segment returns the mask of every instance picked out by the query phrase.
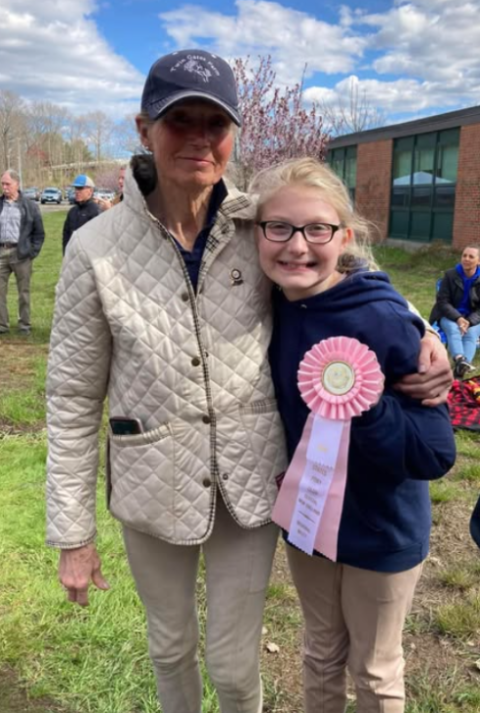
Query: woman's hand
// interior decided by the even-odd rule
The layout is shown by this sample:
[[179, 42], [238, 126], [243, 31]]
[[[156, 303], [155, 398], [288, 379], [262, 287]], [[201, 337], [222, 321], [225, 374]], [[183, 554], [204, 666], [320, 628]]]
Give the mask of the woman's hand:
[[75, 602], [81, 606], [88, 606], [88, 589], [91, 580], [97, 588], [104, 590], [109, 589], [109, 585], [102, 575], [100, 558], [93, 543], [78, 548], [66, 550], [62, 550], [60, 554], [59, 573], [59, 580], [67, 592], [67, 599], [71, 602]]
[[423, 405], [432, 407], [446, 402], [448, 393], [452, 383], [453, 377], [448, 357], [446, 350], [438, 338], [428, 333], [422, 338], [418, 364], [418, 373], [404, 376], [394, 387], [402, 393], [412, 398], [421, 400]]
[[466, 333], [470, 326], [468, 320], [463, 317], [460, 317], [456, 322], [463, 336]]

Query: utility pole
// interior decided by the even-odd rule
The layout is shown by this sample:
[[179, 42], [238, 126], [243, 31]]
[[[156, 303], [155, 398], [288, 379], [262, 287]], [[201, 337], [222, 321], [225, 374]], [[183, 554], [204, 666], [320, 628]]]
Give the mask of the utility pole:
[[17, 140], [18, 160], [18, 171], [20, 179], [20, 185], [22, 189], [24, 188], [23, 183], [22, 174], [22, 170], [21, 149], [21, 145], [19, 137]]

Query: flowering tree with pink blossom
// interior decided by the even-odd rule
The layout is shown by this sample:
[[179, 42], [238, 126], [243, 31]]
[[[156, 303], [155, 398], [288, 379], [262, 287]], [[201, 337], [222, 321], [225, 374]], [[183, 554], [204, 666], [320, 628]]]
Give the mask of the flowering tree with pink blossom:
[[250, 59], [235, 59], [233, 69], [237, 83], [242, 120], [242, 127], [237, 136], [235, 150], [235, 181], [240, 188], [245, 189], [253, 175], [259, 170], [291, 158], [310, 156], [323, 160], [326, 152], [327, 135], [324, 131], [322, 117], [314, 104], [309, 110], [304, 108], [302, 100], [303, 88], [303, 79], [293, 87], [280, 88], [275, 86], [276, 73], [272, 67], [272, 57], [260, 57], [257, 67], [250, 67]]

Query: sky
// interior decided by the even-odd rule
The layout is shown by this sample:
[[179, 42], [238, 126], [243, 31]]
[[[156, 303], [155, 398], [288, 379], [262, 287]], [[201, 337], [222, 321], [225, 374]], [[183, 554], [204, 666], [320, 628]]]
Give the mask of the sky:
[[205, 48], [229, 59], [249, 56], [254, 64], [259, 56], [271, 55], [278, 85], [295, 85], [305, 72], [305, 102], [319, 101], [336, 105], [348, 97], [351, 83], [358, 83], [360, 90], [385, 117], [385, 123], [422, 117], [480, 104], [480, 0], [361, 0], [340, 4], [331, 0], [201, 0], [190, 2], [175, 0], [0, 0], [0, 89], [10, 90], [28, 100], [43, 100], [61, 104], [78, 115], [99, 109], [118, 119], [138, 110], [143, 83], [150, 66], [161, 55], [179, 48]]

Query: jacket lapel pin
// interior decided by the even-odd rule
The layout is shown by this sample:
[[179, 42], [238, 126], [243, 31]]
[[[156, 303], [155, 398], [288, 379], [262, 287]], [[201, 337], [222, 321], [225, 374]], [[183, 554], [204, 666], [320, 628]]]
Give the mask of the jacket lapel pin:
[[232, 286], [238, 286], [244, 283], [241, 271], [235, 268], [230, 271], [230, 275], [231, 281]]

